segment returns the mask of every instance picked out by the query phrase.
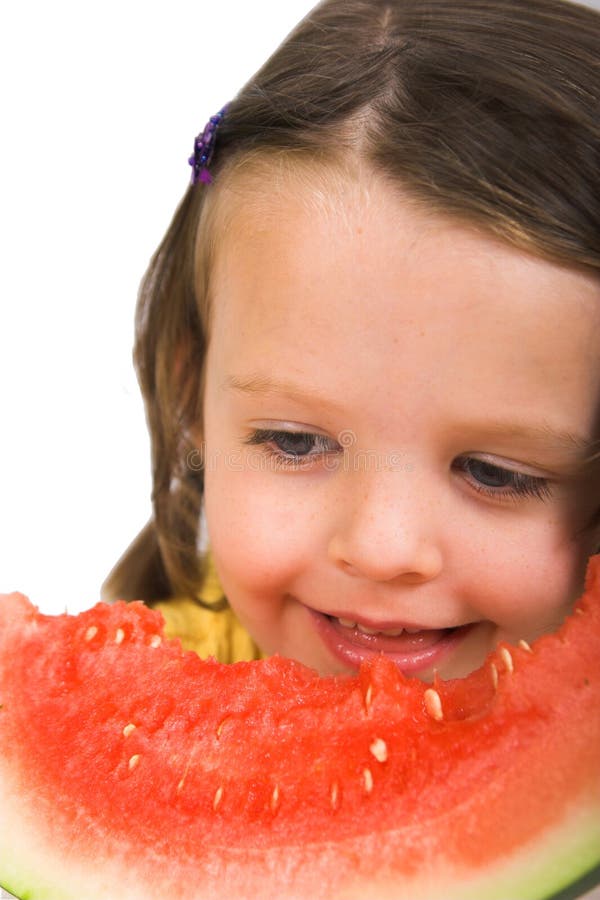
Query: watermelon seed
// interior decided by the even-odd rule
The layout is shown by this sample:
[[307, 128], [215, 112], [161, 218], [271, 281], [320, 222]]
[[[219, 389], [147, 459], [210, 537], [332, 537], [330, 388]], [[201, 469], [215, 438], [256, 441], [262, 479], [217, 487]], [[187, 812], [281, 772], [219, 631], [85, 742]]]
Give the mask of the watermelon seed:
[[490, 668], [494, 690], [497, 690], [498, 686], [498, 671], [496, 665], [493, 663], [491, 663]]
[[183, 789], [188, 773], [191, 760], [191, 756], [186, 766], [184, 773], [177, 786], [176, 791], [178, 795]]
[[90, 641], [94, 638], [98, 631], [98, 630], [97, 626], [90, 626], [87, 630], [85, 634], [85, 639], [86, 641]]
[[193, 746], [191, 751], [184, 770], [182, 777], [177, 786], [177, 795], [181, 792], [183, 788], [191, 765], [195, 750]]
[[533, 652], [531, 647], [528, 642], [522, 639], [519, 642], [519, 647], [524, 650], [529, 652]]
[[331, 786], [330, 793], [330, 800], [332, 809], [337, 810], [339, 806], [339, 786], [337, 782], [333, 782]]
[[213, 801], [213, 810], [216, 811], [221, 802], [222, 797], [223, 793], [223, 786], [219, 786], [215, 793]]
[[150, 645], [152, 648], [156, 648], [161, 645], [162, 640], [160, 636], [161, 635], [155, 634], [157, 635], [153, 635], [150, 641]]
[[584, 610], [579, 607], [577, 607], [574, 612], [579, 615], [584, 615]]
[[373, 777], [370, 769], [366, 767], [363, 771], [364, 783], [365, 789], [367, 793], [371, 793], [373, 786]]
[[369, 713], [372, 702], [372, 697], [373, 693], [372, 684], [369, 684], [364, 696], [364, 700], [366, 712]]
[[115, 643], [120, 644], [124, 640], [125, 634], [122, 628], [118, 628], [116, 631], [115, 638]]
[[430, 688], [425, 691], [424, 696], [425, 705], [427, 713], [436, 721], [443, 721], [443, 712], [441, 700], [439, 693], [435, 690]]
[[129, 723], [124, 727], [123, 731], [123, 735], [124, 737], [128, 737], [136, 728], [135, 724], [131, 723]]
[[279, 786], [276, 784], [273, 790], [271, 798], [270, 805], [272, 812], [275, 813], [279, 806], [280, 798]]
[[138, 754], [134, 754], [129, 760], [128, 766], [130, 771], [134, 769], [138, 764], [140, 759], [140, 755]]
[[216, 730], [216, 737], [219, 739], [221, 736], [224, 727], [227, 722], [228, 722], [230, 718], [231, 717], [227, 716], [220, 722]]
[[514, 667], [512, 657], [509, 650], [505, 647], [501, 647], [499, 651], [501, 657], [504, 664], [506, 668], [507, 672], [511, 673], [514, 671]]
[[388, 749], [385, 741], [379, 738], [375, 738], [368, 749], [378, 762], [383, 763], [388, 759]]

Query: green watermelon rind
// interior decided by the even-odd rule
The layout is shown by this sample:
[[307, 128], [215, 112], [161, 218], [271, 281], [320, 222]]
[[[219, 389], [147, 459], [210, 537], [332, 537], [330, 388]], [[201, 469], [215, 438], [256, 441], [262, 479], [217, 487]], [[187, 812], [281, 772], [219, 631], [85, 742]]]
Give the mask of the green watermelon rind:
[[[575, 900], [600, 882], [600, 825], [597, 802], [591, 802], [586, 810], [579, 806], [556, 827], [543, 834], [538, 841], [507, 860], [499, 860], [475, 876], [470, 872], [464, 876], [444, 869], [432, 872], [429, 882], [405, 880], [401, 883], [389, 874], [380, 881], [354, 881], [348, 887], [341, 884], [330, 900], [420, 900], [440, 900], [440, 884], [444, 886], [444, 900]], [[67, 865], [57, 859], [57, 847], [37, 846], [34, 820], [24, 849], [11, 845], [11, 806], [18, 808], [18, 797], [0, 796], [0, 818], [4, 820], [3, 832], [6, 836], [0, 854], [0, 868], [3, 873], [2, 886], [21, 900], [109, 900], [119, 885], [119, 900], [178, 900], [169, 877], [150, 895], [146, 884], [140, 893], [137, 873], [133, 870], [129, 879], [123, 880], [123, 864], [109, 853], [105, 860], [102, 855], [102, 844], [98, 846], [95, 860], [85, 863], [78, 859]], [[300, 849], [292, 846], [273, 848], [266, 852], [244, 850], [239, 856], [247, 859], [254, 855], [265, 870], [284, 865], [286, 849]], [[342, 868], [345, 856], [361, 851], [362, 839], [331, 845], [331, 853]], [[221, 883], [215, 889], [199, 887], [198, 892], [184, 891], [184, 900], [214, 900], [223, 896]], [[279, 886], [273, 900], [307, 900], [303, 888], [286, 893]], [[322, 856], [327, 848], [320, 844], [313, 849], [309, 844], [300, 848], [304, 864], [310, 865], [313, 852]], [[61, 881], [63, 868], [74, 887], [66, 891], [56, 884], [57, 875]], [[236, 900], [256, 900], [256, 883], [248, 895], [236, 893]], [[235, 868], [237, 852], [224, 850]], [[385, 844], [388, 834], [373, 835], [373, 840]], [[207, 850], [207, 858], [221, 854], [219, 847]], [[271, 900], [266, 884], [260, 900]], [[36, 858], [38, 872], [31, 872], [31, 858]], [[29, 875], [23, 878], [24, 867], [29, 867]], [[327, 866], [331, 866], [331, 857], [326, 852]], [[50, 873], [54, 884], [50, 883], [44, 870]], [[60, 850], [68, 859], [66, 846]], [[144, 861], [142, 857], [139, 868], [143, 871]]]
[[600, 864], [598, 864], [575, 882], [552, 896], [549, 900], [578, 900], [578, 898], [583, 898], [583, 900], [600, 900]]

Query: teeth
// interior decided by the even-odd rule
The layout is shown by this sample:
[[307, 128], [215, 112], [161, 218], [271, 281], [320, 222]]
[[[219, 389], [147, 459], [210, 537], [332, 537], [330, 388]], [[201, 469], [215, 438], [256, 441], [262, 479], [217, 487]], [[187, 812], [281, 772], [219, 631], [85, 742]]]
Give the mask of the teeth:
[[[409, 632], [409, 629], [399, 628], [386, 630], [382, 630], [368, 627], [361, 624], [357, 624], [354, 620], [343, 618], [338, 618], [337, 620], [342, 627], [351, 628], [355, 628], [363, 634], [370, 635], [380, 634], [391, 637], [400, 636], [405, 630]], [[421, 629], [414, 629], [409, 633], [415, 633]]]
[[377, 629], [370, 628], [362, 625], [358, 623], [357, 628], [360, 632], [364, 634], [373, 635], [381, 632]]

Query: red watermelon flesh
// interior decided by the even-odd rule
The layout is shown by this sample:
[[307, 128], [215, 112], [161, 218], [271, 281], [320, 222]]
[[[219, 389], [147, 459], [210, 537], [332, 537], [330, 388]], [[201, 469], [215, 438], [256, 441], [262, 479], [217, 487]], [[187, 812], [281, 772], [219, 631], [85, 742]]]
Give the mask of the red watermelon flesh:
[[585, 595], [559, 631], [528, 646], [501, 645], [479, 670], [464, 678], [428, 686], [403, 676], [384, 656], [362, 666], [359, 675], [322, 678], [298, 663], [280, 658], [228, 666], [200, 659], [162, 636], [162, 616], [139, 603], [100, 604], [78, 616], [44, 616], [18, 593], [0, 598], [0, 885], [29, 900], [230, 900], [342, 900], [538, 900], [552, 895], [600, 863], [600, 556], [591, 561]]

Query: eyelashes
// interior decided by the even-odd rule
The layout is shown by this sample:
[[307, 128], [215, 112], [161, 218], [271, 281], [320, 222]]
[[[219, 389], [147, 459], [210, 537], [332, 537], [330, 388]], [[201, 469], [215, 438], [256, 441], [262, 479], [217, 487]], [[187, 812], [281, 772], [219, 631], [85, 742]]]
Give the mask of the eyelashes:
[[549, 498], [552, 493], [551, 484], [547, 478], [522, 473], [493, 464], [475, 457], [463, 456], [453, 461], [452, 467], [456, 471], [463, 473], [474, 489], [489, 496], [513, 499], [532, 497], [543, 500]]
[[249, 445], [261, 446], [270, 457], [282, 466], [288, 466], [298, 468], [304, 466], [316, 457], [332, 454], [342, 450], [341, 444], [320, 434], [266, 429], [257, 429], [243, 442]]
[[[478, 493], [499, 501], [527, 499], [548, 500], [552, 495], [552, 483], [547, 477], [535, 476], [510, 469], [470, 455], [461, 455], [452, 460], [452, 470], [462, 476], [471, 488]], [[277, 468], [307, 469], [320, 460], [342, 453], [344, 448], [337, 441], [317, 433], [264, 429], [256, 429], [244, 441], [245, 445], [260, 446]]]

